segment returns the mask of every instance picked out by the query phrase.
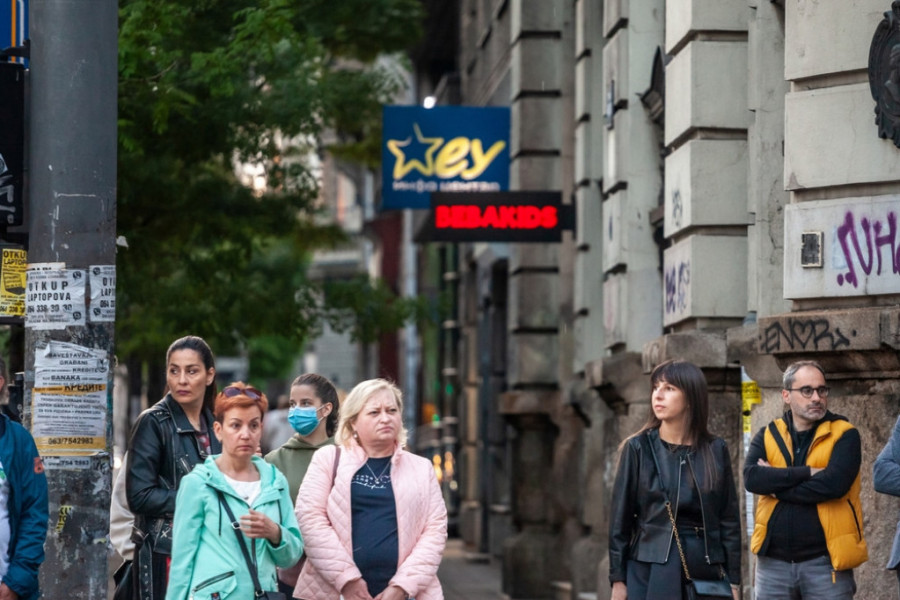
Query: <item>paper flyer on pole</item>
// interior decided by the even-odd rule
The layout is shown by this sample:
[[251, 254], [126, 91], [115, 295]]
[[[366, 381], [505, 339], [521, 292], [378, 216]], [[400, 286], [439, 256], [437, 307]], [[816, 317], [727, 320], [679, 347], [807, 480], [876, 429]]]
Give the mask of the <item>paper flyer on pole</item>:
[[116, 265], [93, 265], [88, 269], [90, 280], [90, 306], [88, 314], [90, 322], [115, 322], [116, 292]]
[[[50, 454], [90, 454], [106, 451], [106, 426], [108, 414], [107, 388], [109, 373], [109, 361], [105, 350], [94, 349], [65, 342], [49, 341], [46, 346], [35, 348], [35, 385], [32, 398], [32, 434], [40, 452]], [[86, 463], [72, 463], [73, 466]]]
[[0, 257], [0, 316], [13, 316], [20, 317], [25, 314], [25, 299], [27, 254], [24, 249], [8, 248], [3, 248]]
[[30, 266], [27, 272], [25, 307], [25, 326], [33, 329], [42, 330], [63, 329], [68, 326], [84, 326], [86, 322], [85, 300], [86, 274], [85, 270], [69, 269], [35, 269]]

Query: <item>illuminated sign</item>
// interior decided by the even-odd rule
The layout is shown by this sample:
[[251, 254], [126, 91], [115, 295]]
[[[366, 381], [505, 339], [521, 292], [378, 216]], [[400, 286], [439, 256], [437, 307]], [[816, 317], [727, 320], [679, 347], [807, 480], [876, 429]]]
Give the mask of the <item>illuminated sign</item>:
[[574, 228], [572, 205], [562, 205], [560, 192], [437, 193], [431, 195], [432, 208], [425, 225], [416, 237], [419, 242], [559, 242], [562, 238], [562, 231]]
[[383, 110], [382, 172], [383, 176], [382, 209], [416, 208], [429, 209], [429, 198], [432, 192], [496, 192], [508, 189], [510, 113], [507, 107], [476, 107], [440, 106], [429, 109], [418, 106], [385, 106]]

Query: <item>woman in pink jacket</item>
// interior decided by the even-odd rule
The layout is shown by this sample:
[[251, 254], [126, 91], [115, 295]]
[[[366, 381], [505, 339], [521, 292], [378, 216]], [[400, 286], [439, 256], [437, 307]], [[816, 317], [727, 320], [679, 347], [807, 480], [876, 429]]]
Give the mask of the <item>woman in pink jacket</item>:
[[342, 402], [334, 447], [325, 447], [316, 452], [298, 493], [295, 510], [305, 544], [306, 559], [293, 595], [303, 600], [423, 600], [442, 600], [443, 596], [437, 573], [446, 541], [447, 512], [431, 462], [424, 458], [405, 451], [406, 433], [401, 420], [402, 396], [398, 388], [387, 380], [375, 379], [359, 383]]

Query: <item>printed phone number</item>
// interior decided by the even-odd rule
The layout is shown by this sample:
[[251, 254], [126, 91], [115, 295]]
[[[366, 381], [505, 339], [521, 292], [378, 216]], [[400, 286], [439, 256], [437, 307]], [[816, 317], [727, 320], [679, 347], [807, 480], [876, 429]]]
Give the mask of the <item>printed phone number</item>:
[[68, 312], [72, 311], [73, 305], [71, 304], [52, 304], [48, 305], [36, 305], [38, 306], [29, 305], [26, 310], [30, 313], [48, 313], [52, 312], [55, 313], [63, 311]]
[[46, 440], [46, 445], [53, 446], [85, 445], [94, 443], [94, 437], [53, 437]]

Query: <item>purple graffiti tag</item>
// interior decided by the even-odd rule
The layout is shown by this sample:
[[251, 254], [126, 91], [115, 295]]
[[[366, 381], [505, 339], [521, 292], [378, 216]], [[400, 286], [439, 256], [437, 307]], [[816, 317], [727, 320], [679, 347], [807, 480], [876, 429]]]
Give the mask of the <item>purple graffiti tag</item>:
[[869, 234], [870, 228], [868, 218], [862, 218], [861, 225], [865, 235], [868, 254], [868, 264], [863, 258], [857, 233], [853, 213], [848, 211], [845, 215], [844, 223], [836, 229], [848, 270], [847, 274], [838, 274], [837, 279], [838, 284], [842, 286], [845, 281], [854, 287], [858, 287], [859, 283], [853, 264], [854, 260], [848, 241], [848, 237], [852, 240], [853, 248], [859, 261], [860, 266], [867, 275], [871, 273], [873, 258], [872, 240]]
[[882, 254], [881, 250], [883, 246], [890, 246], [891, 269], [894, 274], [898, 274], [897, 247], [897, 241], [896, 237], [897, 231], [896, 214], [890, 211], [886, 216], [887, 224], [887, 233], [881, 236], [882, 222], [878, 221], [874, 223], [875, 241], [875, 245], [878, 261], [876, 274], [881, 276], [882, 270]]
[[690, 263], [685, 263], [679, 264], [678, 275], [678, 292], [677, 297], [679, 310], [682, 311], [686, 310], [688, 302], [687, 300], [687, 296], [690, 285], [690, 278], [691, 274], [690, 269]]
[[664, 279], [665, 291], [665, 311], [667, 315], [675, 312], [676, 302], [675, 298], [677, 290], [677, 284], [676, 271], [674, 266], [670, 269], [666, 270]]
[[665, 310], [666, 314], [672, 314], [678, 312], [684, 312], [688, 307], [690, 284], [691, 269], [690, 262], [682, 262], [677, 265], [677, 269], [675, 265], [665, 271], [664, 281], [665, 289]]

